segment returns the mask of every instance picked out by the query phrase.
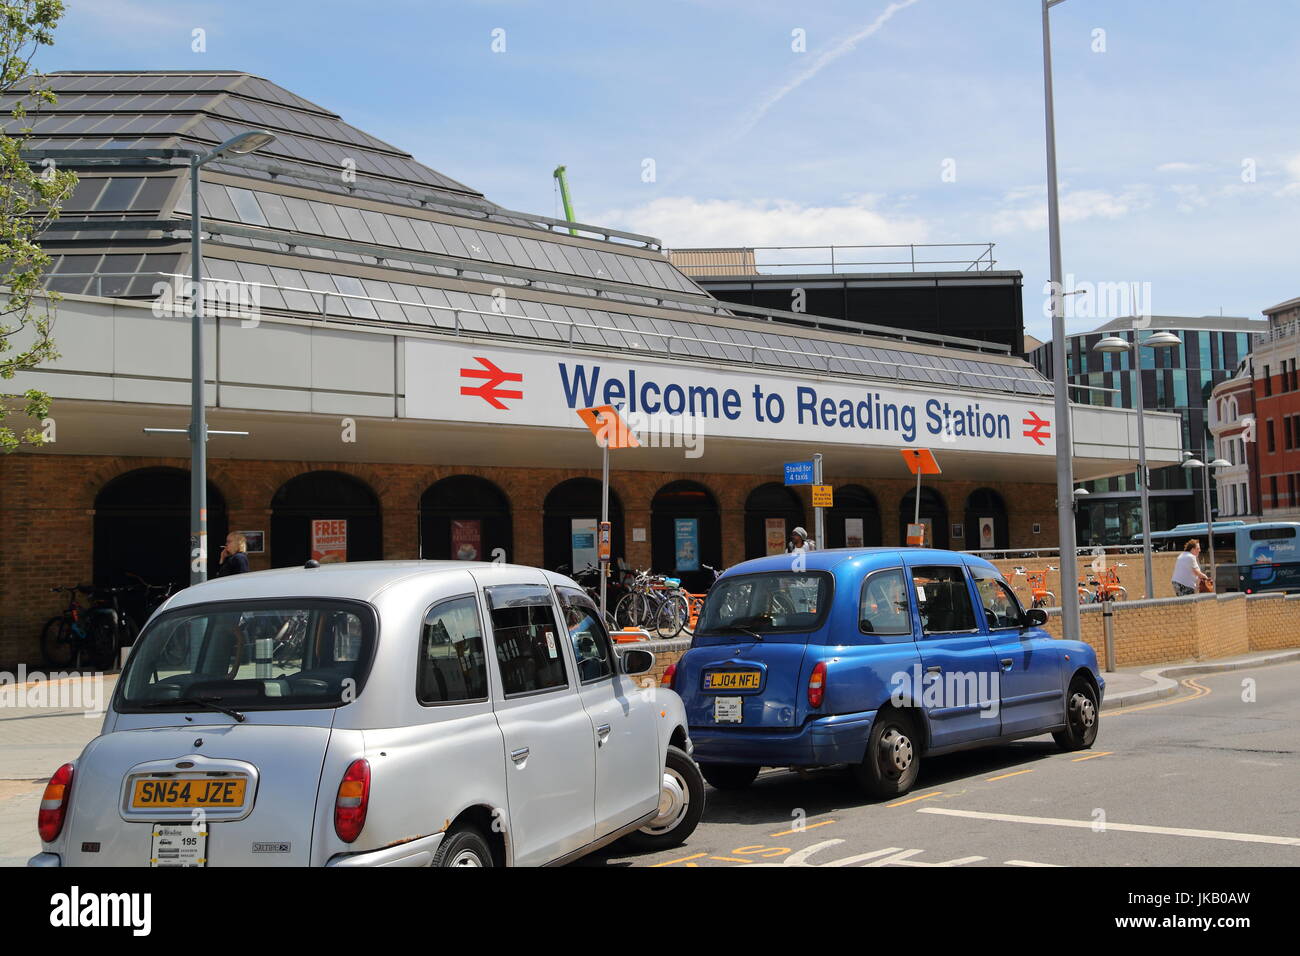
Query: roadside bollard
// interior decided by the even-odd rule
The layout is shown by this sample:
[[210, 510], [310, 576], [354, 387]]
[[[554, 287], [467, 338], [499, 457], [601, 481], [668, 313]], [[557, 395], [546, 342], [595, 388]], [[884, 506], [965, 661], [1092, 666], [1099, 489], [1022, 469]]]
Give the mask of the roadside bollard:
[[1102, 612], [1103, 616], [1105, 650], [1105, 668], [1107, 672], [1115, 671], [1114, 623], [1113, 618], [1113, 601], [1108, 600], [1103, 602]]

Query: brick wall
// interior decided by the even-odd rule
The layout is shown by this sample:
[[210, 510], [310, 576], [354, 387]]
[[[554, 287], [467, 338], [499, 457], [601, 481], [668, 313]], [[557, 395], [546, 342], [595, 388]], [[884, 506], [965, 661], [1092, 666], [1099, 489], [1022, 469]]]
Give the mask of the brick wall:
[[[49, 590], [54, 585], [93, 580], [94, 500], [108, 481], [137, 469], [151, 467], [189, 468], [186, 458], [91, 456], [22, 452], [0, 457], [0, 667], [21, 662], [38, 663], [39, 630], [44, 620], [62, 611], [62, 601]], [[266, 529], [266, 553], [249, 557], [252, 570], [270, 568], [275, 544], [270, 535], [271, 500], [278, 488], [291, 478], [309, 471], [336, 470], [356, 477], [371, 488], [380, 501], [384, 557], [394, 559], [417, 557], [419, 498], [433, 482], [458, 474], [477, 475], [495, 483], [510, 500], [514, 540], [511, 561], [535, 565], [543, 563], [543, 502], [550, 489], [563, 480], [579, 476], [599, 478], [599, 471], [561, 469], [210, 459], [208, 475], [225, 499], [231, 529]], [[724, 566], [744, 560], [744, 507], [751, 490], [780, 476], [614, 470], [611, 484], [624, 509], [625, 557], [635, 567], [651, 566], [651, 503], [657, 490], [679, 478], [701, 483], [715, 496], [720, 516]], [[1006, 502], [1011, 541], [1016, 546], [1047, 546], [1055, 538], [1054, 484], [990, 483]], [[828, 469], [827, 482], [836, 486], [858, 483], [876, 495], [882, 517], [882, 544], [899, 545], [899, 511], [903, 498], [915, 485], [905, 478], [881, 479]], [[929, 484], [947, 504], [949, 523], [966, 523], [965, 501], [981, 483], [943, 480]], [[809, 529], [814, 524], [809, 490], [799, 488]], [[632, 541], [631, 528], [646, 528], [646, 542]], [[968, 542], [954, 539], [952, 547], [962, 549]], [[1042, 525], [1039, 536], [1032, 533], [1033, 523]]]
[[[1118, 573], [1121, 586], [1125, 588], [1129, 600], [1145, 598], [1145, 572], [1142, 554], [1112, 554], [1106, 556], [1107, 567], [1113, 568]], [[1016, 567], [1023, 567], [1030, 571], [1045, 571], [1049, 565], [1061, 566], [1054, 554], [1049, 557], [1031, 558], [997, 559], [992, 562], [1016, 589], [1022, 603], [1028, 605], [1032, 598], [1026, 577], [1015, 575]], [[1175, 563], [1180, 552], [1153, 552], [1153, 575], [1155, 579], [1154, 598], [1173, 597], [1172, 576]], [[1060, 571], [1047, 571], [1047, 588], [1060, 601], [1065, 593]], [[1084, 577], [1094, 559], [1090, 555], [1077, 558], [1077, 570], [1072, 588], [1077, 588], [1077, 582]], [[1208, 558], [1202, 554], [1202, 569], [1209, 573]]]
[[[1241, 655], [1251, 651], [1300, 647], [1300, 595], [1285, 597], [1279, 594], [1252, 595], [1232, 593], [1112, 603], [1116, 666], [1121, 668], [1193, 660], [1203, 660]], [[1093, 647], [1101, 664], [1105, 665], [1104, 610], [1100, 604], [1081, 607], [1081, 638]], [[1056, 638], [1062, 636], [1059, 610], [1050, 610], [1047, 628]]]

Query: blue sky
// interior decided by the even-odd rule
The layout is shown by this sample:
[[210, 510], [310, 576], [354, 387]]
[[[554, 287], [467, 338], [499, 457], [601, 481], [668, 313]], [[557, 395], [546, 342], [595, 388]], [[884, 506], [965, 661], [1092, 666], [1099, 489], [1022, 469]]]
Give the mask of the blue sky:
[[[1038, 0], [818, 0], [656, 0], [652, 3], [509, 0], [462, 2], [300, 0], [69, 0], [67, 17], [38, 65], [52, 69], [241, 69], [257, 73], [318, 103], [510, 208], [557, 214], [552, 170], [567, 165], [578, 219], [650, 233], [670, 246], [995, 241], [999, 267], [1024, 271], [1026, 331], [1047, 338], [1042, 289], [1048, 274], [1040, 16]], [[1069, 0], [1052, 10], [1065, 274], [1080, 283], [1149, 283], [1150, 309], [1160, 315], [1250, 315], [1300, 293], [1300, 247], [1294, 227], [1300, 207], [1300, 5], [1293, 0]], [[1111, 312], [1097, 296], [1072, 302], [1071, 332], [1098, 325]], [[206, 31], [206, 53], [191, 50], [193, 29]], [[794, 30], [804, 30], [806, 52], [792, 50]], [[496, 29], [504, 30], [505, 52], [491, 49]], [[642, 177], [647, 158], [655, 164], [653, 182]]]

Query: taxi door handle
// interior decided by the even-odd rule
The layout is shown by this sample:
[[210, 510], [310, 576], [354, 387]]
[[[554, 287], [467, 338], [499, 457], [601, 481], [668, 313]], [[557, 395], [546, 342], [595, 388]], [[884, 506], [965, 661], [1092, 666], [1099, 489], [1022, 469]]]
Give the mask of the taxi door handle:
[[527, 747], [523, 747], [512, 751], [510, 754], [512, 761], [519, 763], [527, 759], [530, 753], [530, 749]]
[[925, 672], [927, 674], [925, 675], [940, 674], [942, 669], [940, 665], [932, 665], [934, 666], [927, 667]]
[[1006, 658], [1000, 660], [1001, 667], [1003, 671], [1007, 671], [1011, 670], [1014, 662], [1012, 658]]
[[598, 747], [604, 744], [609, 736], [611, 731], [611, 725], [607, 723], [596, 727], [596, 732], [598, 736]]

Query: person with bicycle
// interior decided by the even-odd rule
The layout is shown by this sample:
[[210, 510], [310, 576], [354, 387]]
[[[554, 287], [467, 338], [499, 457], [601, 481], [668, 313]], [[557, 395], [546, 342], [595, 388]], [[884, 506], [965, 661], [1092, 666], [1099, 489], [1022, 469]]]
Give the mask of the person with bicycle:
[[245, 535], [238, 532], [230, 532], [227, 536], [225, 544], [220, 552], [218, 576], [226, 576], [250, 571], [247, 553], [247, 544]]
[[1211, 589], [1209, 576], [1201, 571], [1198, 560], [1201, 548], [1198, 539], [1190, 539], [1186, 543], [1183, 553], [1177, 559], [1172, 579], [1175, 596], [1195, 595], [1204, 582], [1205, 591]]

